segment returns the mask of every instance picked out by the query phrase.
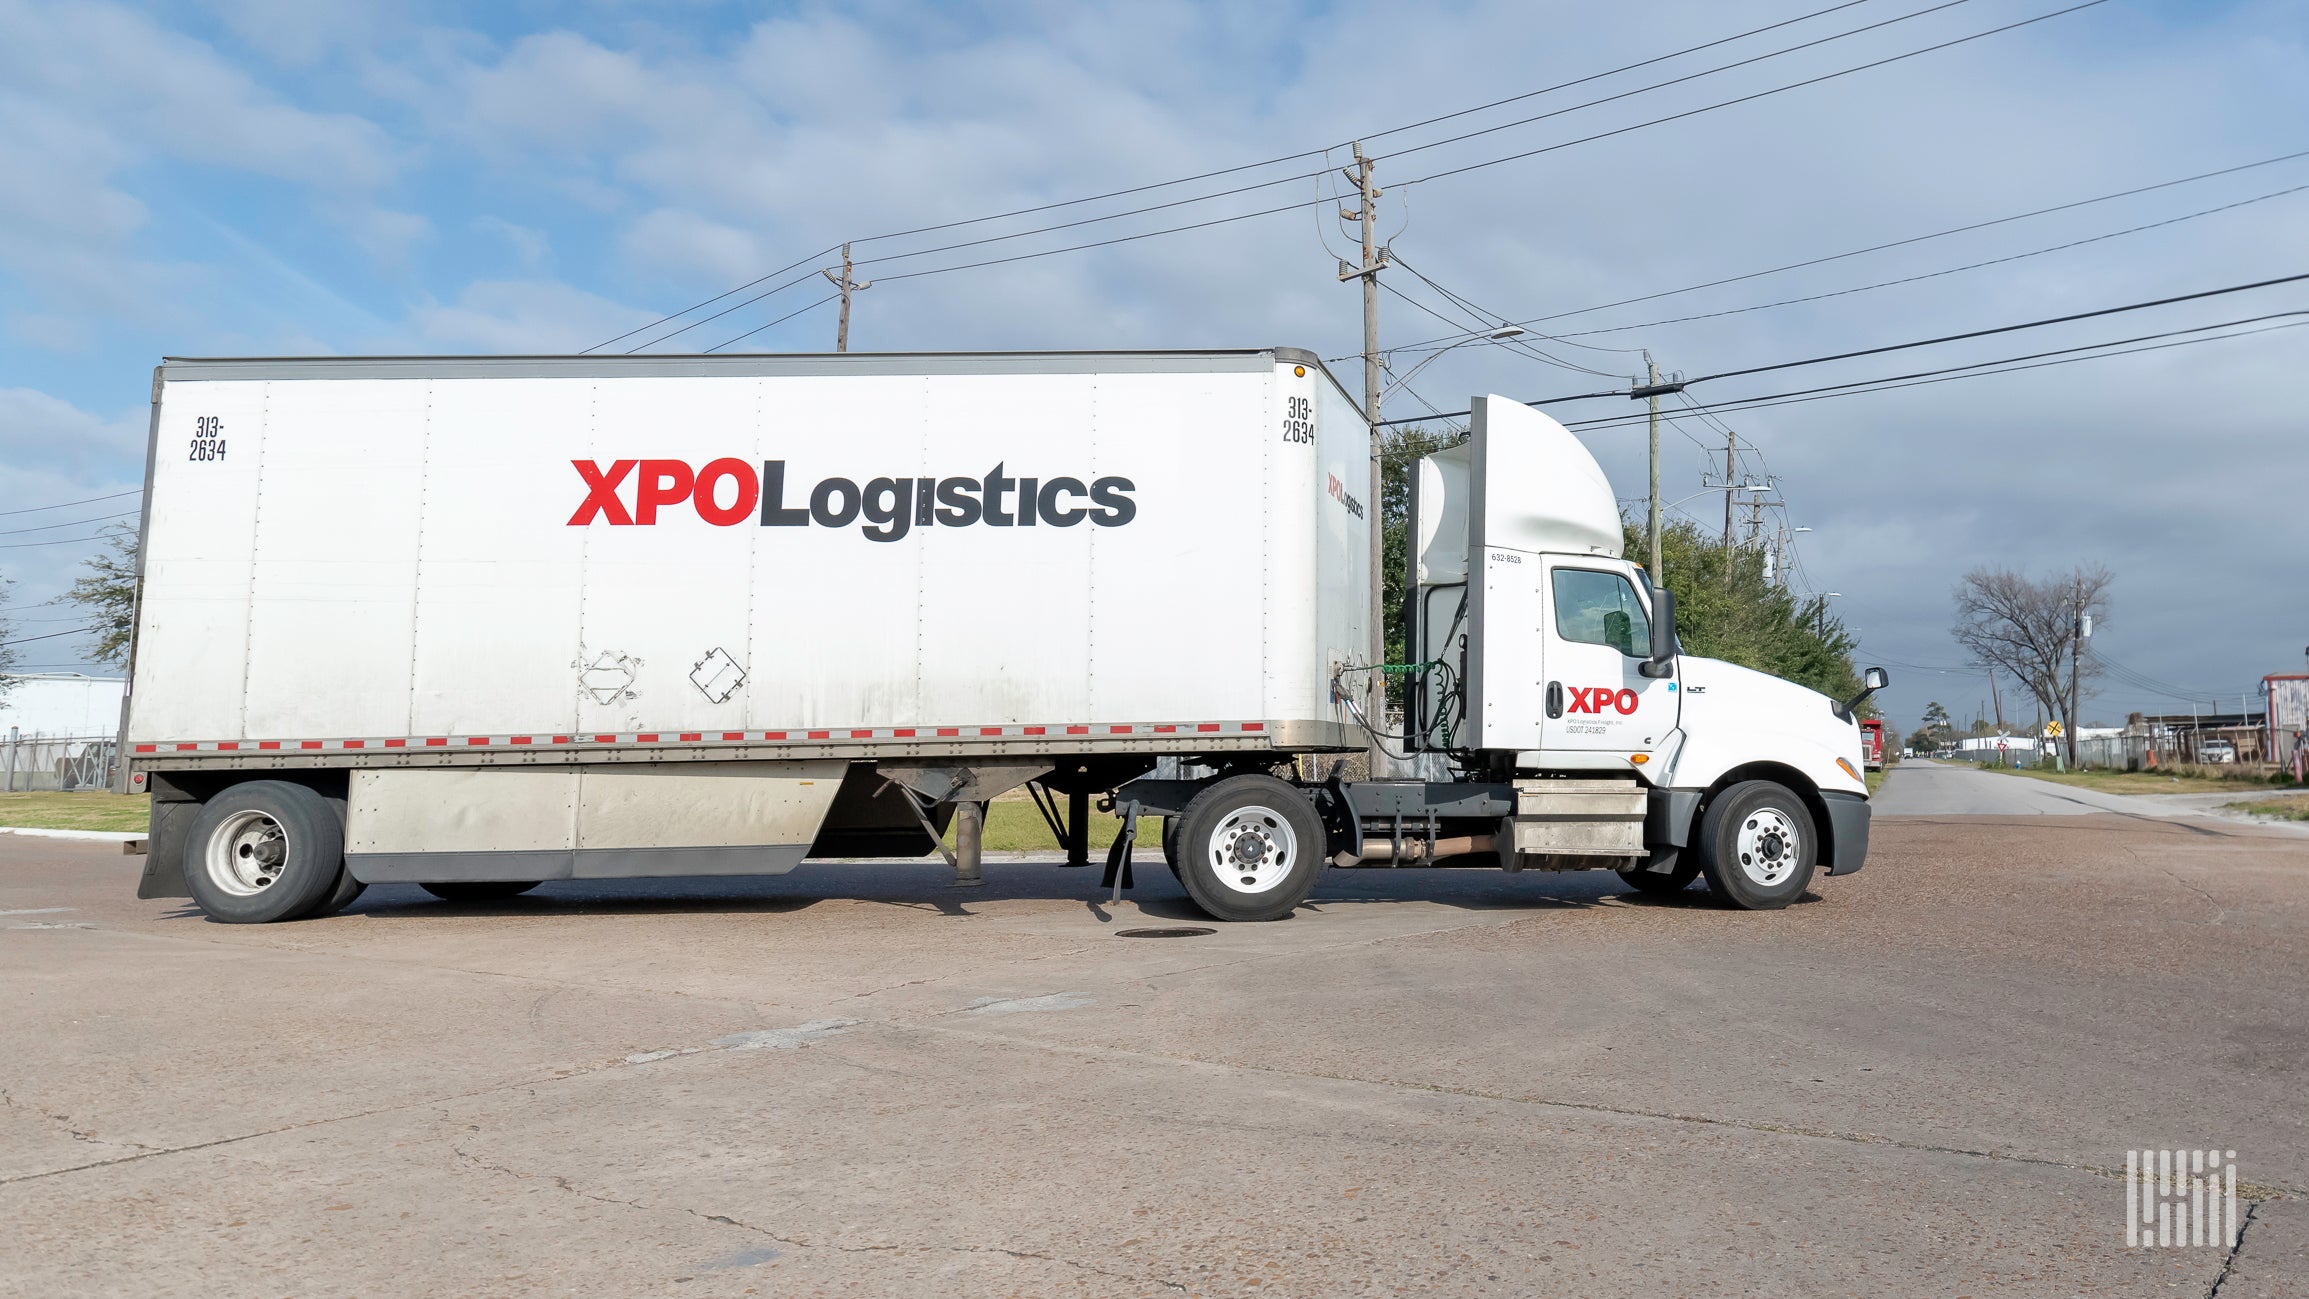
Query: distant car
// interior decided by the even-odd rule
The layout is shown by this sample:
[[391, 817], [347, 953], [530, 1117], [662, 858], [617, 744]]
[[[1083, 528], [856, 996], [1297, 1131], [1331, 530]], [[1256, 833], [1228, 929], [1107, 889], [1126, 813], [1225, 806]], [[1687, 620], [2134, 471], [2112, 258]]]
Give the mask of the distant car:
[[2229, 764], [2237, 761], [2237, 754], [2233, 743], [2227, 740], [2216, 739], [2202, 741], [2198, 747], [2198, 757], [2200, 762], [2211, 764]]

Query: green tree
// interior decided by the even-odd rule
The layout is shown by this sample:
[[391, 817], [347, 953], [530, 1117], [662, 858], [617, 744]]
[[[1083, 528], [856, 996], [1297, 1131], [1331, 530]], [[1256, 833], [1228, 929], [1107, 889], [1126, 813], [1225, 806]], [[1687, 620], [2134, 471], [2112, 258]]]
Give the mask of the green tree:
[[1383, 614], [1388, 662], [1407, 662], [1403, 621], [1407, 576], [1405, 558], [1413, 477], [1418, 460], [1464, 439], [1450, 431], [1436, 432], [1420, 426], [1404, 426], [1382, 431], [1382, 520]]
[[[1767, 579], [1761, 551], [1737, 546], [1726, 548], [1718, 537], [1685, 520], [1667, 520], [1662, 531], [1662, 560], [1667, 586], [1677, 598], [1677, 629], [1687, 652], [1731, 662], [1801, 684], [1836, 698], [1848, 698], [1860, 690], [1859, 674], [1851, 657], [1858, 645], [1841, 622], [1829, 612], [1824, 596], [1800, 597]], [[1626, 554], [1643, 555], [1649, 549], [1641, 526], [1626, 527]]]
[[138, 531], [133, 525], [119, 524], [108, 530], [106, 549], [83, 562], [88, 573], [76, 580], [64, 598], [86, 610], [97, 638], [91, 658], [125, 667], [133, 627], [137, 590]]
[[1953, 728], [1951, 717], [1946, 708], [1939, 701], [1932, 701], [1927, 704], [1922, 716], [1922, 733], [1937, 737], [1951, 732]]

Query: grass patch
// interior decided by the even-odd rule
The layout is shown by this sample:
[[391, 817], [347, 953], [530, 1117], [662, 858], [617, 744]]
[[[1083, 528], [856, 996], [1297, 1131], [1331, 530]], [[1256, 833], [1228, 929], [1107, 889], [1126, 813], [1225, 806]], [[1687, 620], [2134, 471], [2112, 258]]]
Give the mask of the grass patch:
[[117, 795], [106, 792], [49, 792], [0, 793], [0, 826], [39, 829], [141, 832], [149, 827], [149, 795]]
[[[1058, 852], [1064, 850], [1034, 805], [1023, 796], [1014, 799], [1004, 795], [990, 805], [984, 829], [982, 847], [987, 852]], [[1094, 854], [1105, 852], [1121, 831], [1121, 818], [1097, 811], [1094, 800], [1089, 820], [1091, 848]], [[1162, 818], [1141, 816], [1138, 848], [1159, 849]], [[947, 847], [953, 847], [954, 837], [951, 827], [946, 836]]]
[[2246, 800], [2225, 804], [2223, 810], [2255, 816], [2292, 821], [2309, 821], [2309, 798], [2292, 797], [2258, 800]]
[[2126, 772], [2095, 770], [2080, 772], [2056, 772], [2046, 767], [2002, 768], [1983, 766], [1982, 770], [1997, 771], [2055, 783], [2120, 794], [2197, 793], [2238, 791], [2252, 792], [2294, 788], [2286, 776], [2267, 778], [2220, 766], [2178, 766], [2150, 771]]

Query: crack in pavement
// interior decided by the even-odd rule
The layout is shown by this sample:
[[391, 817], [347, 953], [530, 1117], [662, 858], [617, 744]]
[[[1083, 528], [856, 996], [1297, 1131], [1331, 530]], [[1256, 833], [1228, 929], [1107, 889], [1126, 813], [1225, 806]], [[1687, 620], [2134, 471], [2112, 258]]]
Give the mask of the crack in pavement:
[[2254, 1223], [2263, 1201], [2254, 1200], [2249, 1203], [2243, 1220], [2239, 1223], [2237, 1237], [2224, 1259], [2221, 1270], [2211, 1283], [2206, 1293], [2206, 1299], [2216, 1299], [2223, 1286], [2234, 1272], [2240, 1255], [2246, 1234]]
[[[1291, 1078], [1317, 1079], [1387, 1089], [1456, 1096], [1512, 1104], [1708, 1126], [2063, 1169], [2121, 1181], [2125, 1169], [2007, 1152], [1908, 1141], [1877, 1134], [1610, 1105], [1603, 1103], [1524, 1096], [1478, 1088], [1291, 1069], [1268, 1065], [1093, 1044], [1059, 1042], [966, 1029], [926, 1020], [885, 1021], [886, 1028], [909, 1027], [988, 1043], [1033, 1048], [1057, 1054], [1103, 1055], [1234, 1070]], [[2239, 1197], [2255, 1201], [2309, 1197], [2309, 1189], [2282, 1183], [2240, 1183]]]
[[790, 1247], [802, 1249], [828, 1249], [845, 1254], [902, 1253], [909, 1250], [1002, 1255], [1016, 1259], [1049, 1262], [1111, 1279], [1139, 1284], [1151, 1283], [1184, 1293], [1188, 1287], [1165, 1278], [1137, 1276], [1054, 1255], [985, 1245], [915, 1245], [893, 1244], [851, 1245], [835, 1240], [816, 1240], [781, 1235], [761, 1226], [724, 1214], [710, 1213], [683, 1205], [655, 1205], [587, 1190], [561, 1174], [527, 1173], [506, 1165], [488, 1162], [452, 1141], [447, 1144], [453, 1155], [475, 1167], [524, 1181], [548, 1182], [558, 1190], [599, 1203], [617, 1205], [651, 1213], [681, 1213], [709, 1223], [736, 1227]]
[[60, 1125], [71, 1139], [88, 1144], [120, 1149], [130, 1149], [153, 1153], [157, 1148], [132, 1141], [99, 1138], [92, 1133], [73, 1126], [71, 1116], [39, 1109], [16, 1100], [6, 1089], [0, 1089], [0, 1107], [32, 1114]]

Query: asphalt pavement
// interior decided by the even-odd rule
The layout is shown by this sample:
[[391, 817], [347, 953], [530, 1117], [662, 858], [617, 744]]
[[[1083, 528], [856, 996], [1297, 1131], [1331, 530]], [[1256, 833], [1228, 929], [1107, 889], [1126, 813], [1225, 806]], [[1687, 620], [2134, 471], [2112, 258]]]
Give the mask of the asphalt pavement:
[[[2248, 827], [2098, 814], [1885, 817], [1868, 867], [1775, 914], [1632, 896], [1609, 874], [1333, 870], [1310, 907], [1275, 925], [1201, 924], [1162, 868], [1142, 860], [1133, 899], [1109, 906], [1093, 872], [992, 862], [986, 889], [950, 890], [938, 865], [814, 865], [777, 879], [557, 883], [505, 904], [449, 905], [405, 885], [371, 889], [348, 915], [284, 926], [219, 926], [178, 901], [136, 901], [137, 861], [110, 845], [0, 839], [0, 1295], [1581, 1295], [2298, 1296], [2309, 1293], [2309, 1012], [2309, 845]], [[2241, 1247], [2126, 1248], [2124, 1153], [2153, 1146], [2234, 1149], [2248, 1216]], [[1124, 936], [1140, 928], [1214, 930], [1169, 939]]]
[[1970, 764], [1911, 759], [1896, 765], [1874, 800], [1874, 816], [2077, 816], [2107, 814], [2159, 818], [2205, 818], [2237, 824], [2256, 824], [2265, 832], [2281, 836], [2309, 836], [2309, 827], [2262, 823], [2222, 812], [2225, 806], [2254, 796], [2244, 792], [2152, 794], [2114, 794], [2011, 773], [1981, 770]]

